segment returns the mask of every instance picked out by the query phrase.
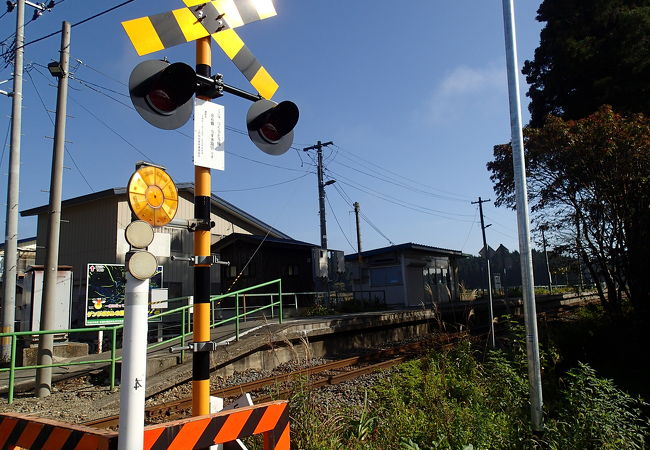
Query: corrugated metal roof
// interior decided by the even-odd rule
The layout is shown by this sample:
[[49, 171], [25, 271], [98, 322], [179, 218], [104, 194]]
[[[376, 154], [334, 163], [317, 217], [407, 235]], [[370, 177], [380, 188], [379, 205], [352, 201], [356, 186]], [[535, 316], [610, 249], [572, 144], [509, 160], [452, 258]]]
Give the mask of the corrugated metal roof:
[[240, 233], [232, 233], [212, 245], [219, 249], [230, 245], [238, 240], [245, 240], [253, 242], [259, 242], [263, 241], [270, 244], [293, 245], [314, 248], [318, 248], [317, 245], [302, 241], [295, 240], [290, 238], [278, 238], [270, 236], [270, 235], [266, 237], [262, 235], [252, 235]]
[[[425, 251], [431, 253], [436, 253], [449, 256], [458, 256], [462, 257], [464, 255], [461, 251], [430, 246], [428, 245], [414, 243], [406, 243], [380, 248], [361, 252], [361, 256], [364, 257], [402, 250], [410, 250]], [[359, 255], [355, 253], [344, 256], [346, 260], [351, 259], [356, 259]]]
[[[246, 212], [214, 194], [211, 194], [211, 199], [212, 205], [219, 207], [242, 220], [250, 223], [270, 232], [271, 236], [286, 239], [291, 239], [291, 237]], [[117, 187], [65, 200], [62, 203], [62, 209], [114, 196], [127, 195], [126, 187]], [[47, 212], [48, 205], [44, 205], [19, 212], [24, 217], [36, 215]], [[194, 183], [177, 183], [176, 185], [178, 190], [194, 193]]]

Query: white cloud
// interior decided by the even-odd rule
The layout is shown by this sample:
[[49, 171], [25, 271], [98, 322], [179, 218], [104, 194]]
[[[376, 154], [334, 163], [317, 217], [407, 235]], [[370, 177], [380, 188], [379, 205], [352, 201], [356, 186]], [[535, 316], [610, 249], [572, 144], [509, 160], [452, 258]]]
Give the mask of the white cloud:
[[491, 90], [495, 88], [501, 88], [504, 86], [506, 77], [505, 68], [499, 68], [493, 65], [485, 68], [474, 68], [462, 66], [455, 69], [442, 81], [437, 90], [436, 95], [441, 97], [454, 96], [461, 96], [478, 92]]
[[427, 103], [428, 117], [431, 122], [447, 122], [463, 118], [470, 119], [469, 115], [473, 116], [477, 113], [488, 114], [493, 110], [496, 101], [507, 105], [507, 86], [506, 69], [495, 64], [491, 64], [485, 67], [471, 67], [463, 65], [452, 70], [435, 88]]

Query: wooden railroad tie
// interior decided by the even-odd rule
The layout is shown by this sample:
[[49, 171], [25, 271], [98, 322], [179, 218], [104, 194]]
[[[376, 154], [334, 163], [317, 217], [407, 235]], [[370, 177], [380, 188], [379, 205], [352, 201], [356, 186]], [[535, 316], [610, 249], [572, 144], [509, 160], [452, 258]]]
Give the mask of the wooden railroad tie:
[[[264, 450], [286, 450], [290, 448], [288, 401], [275, 401], [251, 406], [149, 426], [144, 428], [144, 450], [179, 449], [206, 449], [211, 445], [224, 443], [261, 433], [264, 437]], [[76, 425], [15, 413], [1, 413], [0, 418], [0, 449], [16, 450], [21, 449], [58, 450], [62, 449], [87, 450], [112, 450], [117, 448], [118, 433], [105, 431], [81, 425]]]

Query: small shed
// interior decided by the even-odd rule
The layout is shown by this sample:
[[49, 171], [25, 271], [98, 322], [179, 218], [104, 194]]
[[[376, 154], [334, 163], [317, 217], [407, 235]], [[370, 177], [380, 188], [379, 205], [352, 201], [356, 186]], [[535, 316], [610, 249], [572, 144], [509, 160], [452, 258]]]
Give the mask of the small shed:
[[461, 251], [441, 248], [415, 243], [405, 243], [344, 256], [346, 267], [354, 291], [382, 292], [388, 305], [409, 307], [450, 302], [459, 300], [458, 260], [464, 256]]
[[253, 235], [238, 233], [233, 233], [212, 245], [212, 253], [218, 254], [221, 260], [229, 262], [230, 266], [222, 266], [221, 278], [223, 291], [233, 291], [263, 283], [275, 279], [281, 278], [284, 292], [310, 292], [315, 290], [317, 284], [316, 280], [320, 274], [320, 261], [327, 256], [317, 245], [297, 240], [261, 235]]

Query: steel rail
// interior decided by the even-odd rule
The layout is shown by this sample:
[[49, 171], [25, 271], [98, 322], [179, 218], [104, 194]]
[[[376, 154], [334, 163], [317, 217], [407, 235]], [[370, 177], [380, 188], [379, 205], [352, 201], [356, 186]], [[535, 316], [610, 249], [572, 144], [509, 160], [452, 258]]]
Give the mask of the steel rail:
[[[447, 346], [467, 334], [462, 332], [442, 336], [435, 340], [423, 340], [362, 355], [352, 357], [294, 371], [288, 373], [265, 378], [259, 380], [219, 389], [211, 391], [211, 395], [226, 398], [235, 397], [247, 392], [253, 392], [271, 386], [277, 386], [290, 381], [352, 366], [362, 363], [368, 362], [402, 353], [416, 352], [431, 344], [438, 344], [443, 340], [449, 341], [439, 346]], [[408, 357], [402, 356], [337, 375], [332, 375], [309, 383], [309, 389], [315, 389], [330, 384], [337, 384], [380, 369], [403, 362]], [[158, 418], [172, 419], [189, 410], [192, 404], [192, 398], [189, 397], [145, 408], [145, 416], [148, 422]], [[116, 427], [119, 421], [119, 416], [115, 415], [82, 423], [86, 425], [98, 428], [111, 428]], [[266, 398], [281, 398], [291, 392], [290, 388], [282, 391], [260, 397], [256, 397], [256, 401]], [[146, 397], [149, 399], [161, 393], [157, 393]]]

